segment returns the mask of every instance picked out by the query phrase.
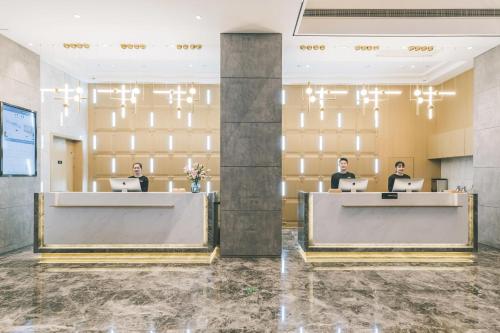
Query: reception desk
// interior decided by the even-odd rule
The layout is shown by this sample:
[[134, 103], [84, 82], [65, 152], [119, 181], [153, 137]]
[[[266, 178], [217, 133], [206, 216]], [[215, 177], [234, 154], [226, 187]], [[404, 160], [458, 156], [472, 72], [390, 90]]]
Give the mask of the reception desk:
[[309, 262], [338, 261], [472, 261], [472, 252], [477, 251], [477, 195], [462, 193], [430, 193], [426, 192], [408, 193], [378, 193], [374, 192], [352, 193], [313, 193], [299, 192], [299, 242], [304, 259]]
[[217, 208], [214, 193], [166, 193], [162, 192], [136, 193], [90, 193], [59, 192], [35, 194], [34, 253], [41, 253], [41, 262], [118, 262], [122, 263], [141, 262], [171, 262], [210, 263], [216, 254], [218, 233], [217, 224]]

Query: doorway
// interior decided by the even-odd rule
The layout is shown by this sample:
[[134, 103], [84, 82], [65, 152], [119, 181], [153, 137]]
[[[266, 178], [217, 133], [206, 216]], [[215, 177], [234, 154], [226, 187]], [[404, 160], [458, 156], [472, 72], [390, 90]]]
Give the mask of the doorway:
[[83, 153], [81, 141], [54, 135], [53, 137], [52, 135], [50, 165], [50, 192], [82, 192], [83, 174], [83, 161], [82, 157]]

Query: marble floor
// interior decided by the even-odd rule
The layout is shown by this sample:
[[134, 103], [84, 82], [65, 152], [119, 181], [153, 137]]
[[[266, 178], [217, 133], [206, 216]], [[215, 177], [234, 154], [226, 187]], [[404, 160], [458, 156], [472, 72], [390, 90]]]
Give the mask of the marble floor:
[[343, 332], [500, 332], [500, 251], [482, 246], [475, 264], [413, 264], [387, 264], [359, 265], [345, 264], [311, 265], [303, 263], [297, 250], [296, 233], [290, 230], [284, 230], [284, 253], [281, 259], [220, 259], [211, 266], [139, 265], [40, 265], [33, 254], [28, 250], [0, 257], [0, 332]]

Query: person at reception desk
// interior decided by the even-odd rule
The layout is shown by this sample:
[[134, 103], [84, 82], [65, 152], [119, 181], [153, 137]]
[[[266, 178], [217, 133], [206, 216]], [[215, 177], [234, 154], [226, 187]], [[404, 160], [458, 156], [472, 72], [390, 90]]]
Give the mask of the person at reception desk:
[[333, 174], [331, 178], [331, 188], [334, 189], [338, 189], [339, 187], [339, 183], [340, 179], [354, 179], [356, 178], [355, 174], [347, 171], [348, 167], [348, 159], [344, 157], [341, 157], [339, 161], [340, 171]]
[[397, 161], [395, 164], [395, 173], [389, 176], [388, 181], [388, 192], [392, 192], [394, 185], [395, 179], [400, 178], [404, 178], [408, 179], [412, 178], [408, 175], [404, 173], [405, 165], [406, 164], [402, 161]]
[[129, 177], [130, 178], [138, 178], [139, 180], [142, 192], [148, 192], [148, 188], [149, 182], [148, 178], [142, 174], [142, 164], [138, 162], [137, 162], [133, 164], [133, 171], [134, 175]]

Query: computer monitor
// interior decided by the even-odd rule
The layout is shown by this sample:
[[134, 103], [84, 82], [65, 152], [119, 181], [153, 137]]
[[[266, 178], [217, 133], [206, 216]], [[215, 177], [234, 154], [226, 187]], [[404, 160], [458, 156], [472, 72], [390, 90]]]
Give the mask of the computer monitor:
[[141, 189], [140, 182], [138, 178], [112, 178], [110, 179], [109, 179], [112, 191], [115, 192], [139, 192], [143, 191]]
[[346, 178], [342, 178], [339, 182], [339, 189], [343, 192], [362, 192], [366, 191], [368, 184], [368, 179], [360, 178], [350, 179]]
[[418, 192], [422, 190], [424, 179], [420, 178], [413, 179], [403, 178], [396, 178], [393, 187], [392, 192]]

